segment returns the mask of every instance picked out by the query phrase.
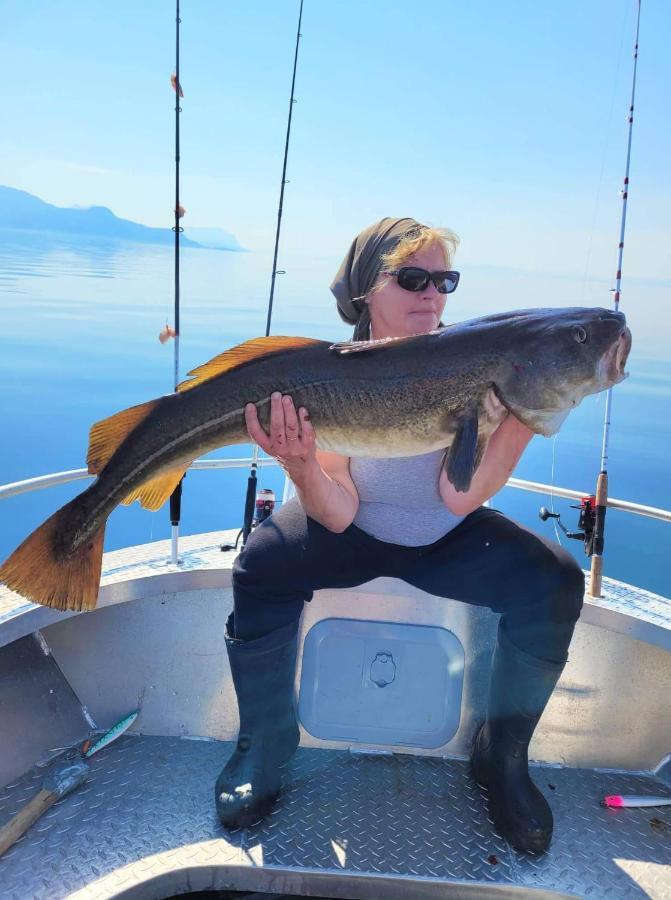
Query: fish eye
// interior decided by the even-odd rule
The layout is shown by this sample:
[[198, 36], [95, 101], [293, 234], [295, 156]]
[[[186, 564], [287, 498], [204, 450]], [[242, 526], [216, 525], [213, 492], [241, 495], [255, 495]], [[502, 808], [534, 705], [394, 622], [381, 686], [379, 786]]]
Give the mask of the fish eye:
[[573, 336], [575, 340], [579, 343], [585, 343], [588, 336], [586, 330], [581, 326], [576, 326], [573, 330]]

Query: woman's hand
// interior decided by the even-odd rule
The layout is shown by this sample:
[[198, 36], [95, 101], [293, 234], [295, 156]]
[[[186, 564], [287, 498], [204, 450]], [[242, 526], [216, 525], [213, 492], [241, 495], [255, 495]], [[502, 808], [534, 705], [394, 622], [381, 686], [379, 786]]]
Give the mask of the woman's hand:
[[[245, 406], [245, 419], [250, 438], [268, 454], [276, 458], [295, 486], [299, 500], [306, 514], [329, 530], [338, 533], [344, 531], [354, 519], [358, 506], [358, 496], [349, 474], [349, 459], [334, 453], [317, 454], [315, 435], [307, 410], [303, 407], [296, 411], [292, 398], [275, 391], [271, 396], [269, 433], [260, 425], [255, 405], [250, 403]], [[322, 466], [321, 459], [326, 459], [334, 475], [328, 474]]]
[[255, 405], [250, 403], [245, 406], [245, 419], [249, 436], [265, 453], [276, 458], [282, 467], [293, 481], [316, 463], [316, 449], [315, 432], [309, 420], [309, 415], [305, 407], [300, 407], [297, 414], [292, 398], [275, 391], [271, 396], [270, 423], [270, 434], [266, 432], [259, 422]]

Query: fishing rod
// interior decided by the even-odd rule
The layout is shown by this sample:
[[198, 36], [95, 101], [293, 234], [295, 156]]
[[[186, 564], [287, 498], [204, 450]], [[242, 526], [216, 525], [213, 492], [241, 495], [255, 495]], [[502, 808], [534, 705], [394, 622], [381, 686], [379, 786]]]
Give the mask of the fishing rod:
[[[588, 591], [591, 596], [597, 598], [602, 596], [603, 555], [605, 539], [605, 523], [608, 495], [608, 447], [611, 423], [612, 403], [612, 387], [607, 392], [603, 432], [600, 469], [595, 494], [582, 497], [579, 505], [571, 507], [579, 510], [578, 530], [569, 532], [562, 522], [559, 514], [542, 506], [538, 516], [544, 521], [550, 518], [554, 519], [567, 537], [583, 541], [587, 556], [591, 558], [590, 581]], [[628, 135], [624, 181], [621, 193], [622, 202], [615, 287], [611, 289], [614, 296], [614, 310], [619, 310], [624, 242], [628, 197], [637, 68], [641, 2], [637, 0], [637, 15], [631, 95], [628, 114]]]
[[[277, 218], [277, 222], [266, 327], [265, 335], [269, 336], [270, 332], [276, 276], [286, 272], [277, 269], [278, 252], [281, 229], [285, 186], [288, 182], [286, 176], [293, 108], [296, 101], [294, 96], [299, 48], [303, 7], [304, 0], [300, 0], [298, 23], [296, 34], [294, 58], [284, 153]], [[252, 529], [255, 505], [259, 507], [259, 521], [271, 514], [274, 504], [274, 496], [271, 501], [269, 494], [257, 497], [256, 489], [259, 448], [255, 443], [246, 495], [243, 526], [235, 541], [235, 549], [241, 533], [243, 547]]]
[[[182, 111], [180, 100], [183, 96], [180, 79], [180, 0], [176, 0], [176, 28], [175, 73], [171, 81], [175, 94], [175, 206], [174, 211], [175, 223], [172, 229], [174, 233], [174, 334], [174, 388], [176, 392], [179, 380], [180, 299], [180, 235], [183, 231], [180, 221], [185, 212], [180, 203], [180, 115]], [[178, 542], [183, 476], [170, 497], [171, 545], [171, 563], [178, 564]]]
[[[612, 402], [612, 387], [607, 393], [603, 432], [600, 469], [597, 482], [594, 506], [594, 521], [589, 592], [592, 597], [602, 597], [603, 556], [605, 537], [605, 522], [608, 492], [608, 448], [611, 424]], [[612, 290], [614, 295], [614, 309], [618, 312], [621, 295], [621, 281], [629, 186], [629, 180], [634, 114], [640, 24], [641, 0], [637, 0], [636, 34], [634, 46], [631, 94], [628, 116], [628, 133], [625, 172], [621, 194], [622, 202], [615, 286]]]

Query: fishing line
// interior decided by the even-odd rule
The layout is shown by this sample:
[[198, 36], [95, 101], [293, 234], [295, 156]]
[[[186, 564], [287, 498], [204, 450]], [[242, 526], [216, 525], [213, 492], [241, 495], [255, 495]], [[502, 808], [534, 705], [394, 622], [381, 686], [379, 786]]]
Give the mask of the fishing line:
[[591, 259], [594, 232], [601, 199], [602, 186], [613, 113], [622, 58], [622, 53], [624, 41], [625, 28], [627, 21], [627, 1], [624, 5], [620, 38], [620, 42], [615, 73], [613, 80], [613, 87], [606, 127], [603, 136], [600, 173], [596, 195], [588, 244], [587, 254], [581, 292], [581, 305], [583, 304]]
[[553, 522], [556, 539], [559, 544], [562, 545], [562, 543], [556, 517], [555, 518], [554, 497], [554, 485], [555, 473], [556, 451], [556, 445], [558, 436], [558, 432], [553, 436], [552, 445], [552, 456], [551, 479], [550, 491], [551, 509], [553, 516]]

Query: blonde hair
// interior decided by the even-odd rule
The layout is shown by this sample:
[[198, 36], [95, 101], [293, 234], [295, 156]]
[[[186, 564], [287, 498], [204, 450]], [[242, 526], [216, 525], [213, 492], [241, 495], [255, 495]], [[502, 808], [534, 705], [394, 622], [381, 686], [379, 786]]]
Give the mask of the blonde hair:
[[413, 255], [429, 247], [438, 246], [443, 250], [447, 270], [452, 268], [454, 256], [459, 242], [458, 236], [450, 230], [445, 228], [436, 228], [428, 226], [421, 226], [421, 228], [403, 237], [393, 249], [382, 257], [381, 274], [400, 267]]

